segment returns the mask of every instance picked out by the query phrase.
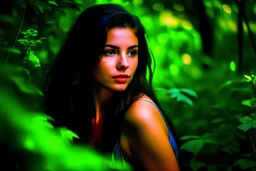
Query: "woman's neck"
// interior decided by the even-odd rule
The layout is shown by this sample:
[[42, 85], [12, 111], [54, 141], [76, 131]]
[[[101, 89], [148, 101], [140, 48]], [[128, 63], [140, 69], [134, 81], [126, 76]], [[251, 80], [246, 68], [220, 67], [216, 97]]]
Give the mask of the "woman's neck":
[[93, 98], [95, 106], [96, 117], [95, 119], [96, 123], [100, 120], [104, 118], [105, 117], [104, 114], [107, 109], [108, 109], [108, 105], [110, 100], [113, 95], [113, 92], [110, 90], [106, 88], [97, 88], [96, 86], [92, 87], [93, 97]]

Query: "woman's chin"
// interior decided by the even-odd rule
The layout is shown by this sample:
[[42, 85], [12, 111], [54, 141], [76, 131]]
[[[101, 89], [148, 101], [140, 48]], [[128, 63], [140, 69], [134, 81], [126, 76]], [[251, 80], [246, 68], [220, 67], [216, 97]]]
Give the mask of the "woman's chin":
[[117, 92], [121, 92], [126, 90], [127, 86], [126, 85], [123, 85], [114, 87], [113, 88], [112, 90]]

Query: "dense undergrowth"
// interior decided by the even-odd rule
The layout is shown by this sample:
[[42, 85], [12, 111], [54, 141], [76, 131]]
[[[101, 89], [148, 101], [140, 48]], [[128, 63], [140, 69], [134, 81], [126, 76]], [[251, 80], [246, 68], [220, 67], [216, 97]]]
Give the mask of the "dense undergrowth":
[[[158, 7], [153, 11], [148, 8], [143, 8], [142, 4], [133, 5], [127, 1], [118, 0], [114, 2], [126, 4], [127, 8], [135, 12], [140, 17], [147, 28], [150, 39], [150, 44], [156, 60], [156, 70], [154, 80], [154, 84], [157, 94], [162, 106], [172, 121], [180, 141], [181, 159], [181, 169], [186, 170], [206, 170], [210, 171], [229, 170], [256, 170], [256, 90], [254, 53], [251, 46], [246, 43], [244, 49], [244, 72], [237, 73], [237, 51], [236, 46], [237, 30], [234, 26], [236, 22], [236, 10], [231, 14], [223, 13], [223, 9], [227, 10], [227, 6], [219, 1], [209, 6], [210, 0], [205, 2], [210, 19], [214, 27], [215, 36], [212, 56], [206, 55], [203, 51], [202, 35], [196, 30], [197, 24], [185, 12], [161, 8], [161, 3], [157, 3]], [[91, 149], [73, 146], [70, 140], [77, 136], [71, 130], [53, 128], [47, 121], [49, 117], [40, 112], [40, 103], [42, 99], [41, 88], [45, 73], [60, 46], [65, 34], [80, 10], [93, 3], [105, 3], [110, 1], [93, 1], [88, 2], [63, 0], [64, 1], [40, 1], [36, 3], [30, 2], [16, 1], [12, 4], [14, 8], [12, 12], [1, 15], [0, 20], [4, 25], [0, 30], [0, 34], [3, 39], [1, 49], [1, 72], [0, 76], [1, 84], [0, 92], [1, 96], [0, 114], [1, 122], [0, 131], [1, 143], [9, 146], [15, 151], [20, 154], [26, 153], [29, 159], [36, 159], [27, 163], [30, 169], [42, 170], [46, 168], [54, 170], [83, 170], [88, 167], [94, 170], [129, 170], [129, 167], [118, 163], [112, 163], [110, 157], [94, 153]], [[233, 10], [235, 4], [230, 4], [229, 8]], [[251, 27], [255, 28], [255, 23], [251, 22]], [[245, 37], [245, 41], [249, 42], [249, 38]], [[214, 10], [215, 16], [210, 15]], [[223, 22], [230, 23], [223, 26]], [[10, 160], [16, 159], [11, 156]], [[13, 139], [15, 143], [11, 143]]]

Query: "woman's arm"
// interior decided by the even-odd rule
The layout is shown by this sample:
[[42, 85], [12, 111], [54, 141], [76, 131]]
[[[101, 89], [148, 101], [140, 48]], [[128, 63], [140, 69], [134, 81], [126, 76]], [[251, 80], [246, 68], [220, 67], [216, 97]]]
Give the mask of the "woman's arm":
[[131, 149], [131, 153], [132, 157], [136, 155], [137, 162], [147, 171], [178, 171], [180, 170], [173, 150], [169, 141], [168, 136], [168, 131], [167, 126], [162, 116], [155, 106], [150, 103], [143, 100], [138, 100], [134, 102], [127, 112], [125, 116], [124, 135], [128, 142]]

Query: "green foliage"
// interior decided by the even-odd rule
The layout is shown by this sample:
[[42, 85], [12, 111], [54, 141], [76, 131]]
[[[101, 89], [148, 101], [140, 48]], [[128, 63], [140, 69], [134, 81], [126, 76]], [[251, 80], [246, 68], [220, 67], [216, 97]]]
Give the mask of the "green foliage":
[[78, 135], [77, 135], [73, 132], [70, 130], [66, 128], [59, 128], [60, 133], [63, 138], [65, 138], [70, 141], [73, 141], [74, 138], [79, 138]]
[[239, 125], [238, 124], [238, 129], [240, 129], [246, 132], [247, 131], [253, 128], [256, 128], [256, 119], [254, 119], [249, 116], [245, 116], [239, 119], [239, 121], [243, 124]]
[[37, 39], [36, 38], [38, 35], [38, 31], [34, 29], [30, 29], [32, 28], [29, 29], [25, 31], [22, 31], [21, 34], [23, 34], [24, 38], [23, 39], [19, 39], [17, 40], [19, 43], [24, 45], [25, 49], [29, 49], [29, 48], [31, 49], [35, 47], [37, 47], [37, 45], [42, 43], [42, 39], [46, 39], [45, 38], [41, 38]]
[[182, 102], [191, 106], [193, 105], [193, 102], [191, 98], [196, 98], [198, 97], [195, 91], [191, 90], [192, 89], [183, 88], [177, 89], [179, 88], [173, 88], [168, 90], [161, 88], [157, 88], [157, 92], [159, 96], [162, 95], [168, 97], [172, 99], [174, 99], [178, 102]]
[[[3, 62], [17, 64], [13, 66], [1, 66], [0, 80], [1, 84], [0, 97], [0, 121], [6, 124], [0, 124], [0, 131], [7, 124], [14, 129], [18, 139], [18, 144], [30, 152], [34, 152], [42, 154], [46, 160], [48, 169], [61, 165], [66, 169], [71, 169], [81, 170], [85, 168], [92, 168], [96, 170], [112, 169], [121, 170], [125, 168], [130, 169], [121, 164], [115, 163], [94, 153], [88, 148], [81, 148], [72, 146], [72, 140], [79, 137], [73, 132], [65, 128], [54, 128], [47, 121], [52, 119], [42, 113], [34, 112], [39, 110], [38, 105], [42, 96], [42, 91], [33, 84], [41, 85], [46, 68], [58, 51], [65, 34], [74, 21], [81, 9], [96, 3], [117, 3], [125, 5], [128, 9], [139, 16], [146, 28], [150, 38], [150, 45], [156, 60], [156, 70], [154, 80], [154, 85], [157, 90], [157, 94], [168, 115], [172, 119], [181, 141], [181, 156], [185, 156], [182, 165], [185, 170], [197, 170], [202, 169], [210, 171], [223, 170], [243, 170], [247, 169], [256, 170], [255, 161], [256, 92], [256, 77], [252, 75], [243, 75], [246, 79], [235, 76], [237, 65], [235, 57], [237, 53], [234, 49], [237, 36], [237, 28], [236, 23], [238, 11], [233, 1], [217, 1], [207, 0], [203, 1], [209, 18], [214, 29], [213, 55], [211, 56], [202, 53], [204, 46], [201, 36], [198, 31], [200, 22], [188, 12], [192, 1], [186, 1], [187, 4], [177, 4], [173, 1], [164, 0], [160, 2], [124, 0], [97, 0], [93, 1], [81, 0], [56, 0], [42, 1], [44, 0], [13, 1], [13, 14], [2, 14], [0, 19], [5, 29], [0, 28], [0, 34], [3, 38], [0, 49]], [[244, 55], [244, 67], [247, 73], [255, 73], [254, 55], [251, 47], [248, 43], [248, 37], [245, 37]], [[251, 15], [255, 14], [255, 3], [246, 7], [246, 13]], [[255, 20], [250, 22], [251, 30], [256, 30]], [[24, 103], [28, 104], [34, 110], [29, 110]], [[211, 69], [205, 69], [203, 65], [207, 66]], [[249, 32], [245, 29], [245, 36]], [[178, 11], [177, 5], [182, 10]], [[29, 135], [23, 133], [29, 131]], [[33, 170], [39, 170], [39, 166]]]
[[[14, 149], [16, 153], [22, 151], [22, 161], [30, 161], [26, 168], [32, 171], [36, 170], [41, 171], [49, 170], [54, 171], [72, 170], [76, 171], [81, 170], [100, 170], [104, 171], [113, 170], [131, 170], [130, 166], [121, 162], [115, 161], [109, 156], [100, 154], [90, 147], [86, 146], [79, 146], [72, 143], [72, 138], [79, 138], [76, 134], [66, 128], [55, 128], [49, 121], [53, 120], [52, 118], [43, 113], [33, 109], [30, 103], [29, 107], [24, 101], [24, 95], [28, 95], [31, 102], [35, 98], [40, 98], [40, 94], [38, 94], [38, 88], [35, 87], [24, 74], [26, 70], [21, 67], [16, 67], [9, 65], [1, 65], [0, 69], [5, 71], [5, 73], [0, 72], [0, 80], [1, 84], [0, 91], [0, 138], [0, 143], [6, 143]], [[5, 168], [5, 163], [3, 163], [1, 167]], [[5, 146], [1, 146], [1, 148], [5, 148]], [[33, 158], [29, 158], [32, 154]], [[10, 74], [6, 74], [7, 71]]]
[[[215, 157], [215, 162], [217, 163], [214, 163], [217, 168], [222, 167], [228, 170], [239, 169], [256, 169], [256, 165], [255, 158], [256, 160], [255, 140], [256, 126], [256, 116], [255, 111], [256, 107], [254, 101], [256, 96], [255, 91], [255, 84], [253, 75], [249, 76], [245, 75], [245, 77], [248, 81], [248, 83], [244, 85], [244, 80], [238, 81], [230, 80], [228, 86], [229, 90], [230, 89], [238, 88], [242, 95], [245, 90], [251, 94], [252, 99], [246, 100], [236, 95], [237, 100], [230, 101], [229, 105], [218, 108], [218, 113], [225, 113], [225, 111], [232, 111], [232, 103], [239, 105], [240, 100], [240, 105], [234, 110], [240, 113], [233, 113], [231, 117], [229, 113], [220, 117], [214, 117], [208, 126], [207, 133], [205, 133], [201, 136], [195, 134], [193, 135], [185, 135], [179, 140], [184, 141], [180, 149], [188, 153], [192, 153], [193, 157], [190, 161], [189, 167], [193, 170], [197, 170], [200, 168], [206, 168], [209, 170], [213, 165], [209, 166], [204, 158], [209, 157]], [[226, 161], [222, 160], [228, 156], [230, 158]], [[254, 85], [251, 87], [245, 87], [248, 85]], [[215, 149], [213, 153], [210, 149]], [[228, 97], [222, 96], [223, 99]], [[239, 88], [233, 86], [241, 86]], [[219, 159], [216, 158], [219, 155]], [[232, 82], [234, 84], [229, 84]]]
[[202, 162], [192, 162], [191, 161], [190, 166], [193, 171], [196, 171], [201, 168], [205, 166], [206, 166], [206, 164]]
[[[79, 11], [83, 6], [83, 2], [78, 0], [60, 0], [62, 1], [51, 0], [47, 1], [41, 0], [36, 1], [32, 0], [26, 1], [12, 1], [12, 9], [8, 9], [10, 6], [6, 6], [6, 11], [14, 11], [11, 13], [3, 13], [0, 17], [0, 21], [5, 31], [1, 32], [2, 30], [0, 28], [0, 33], [3, 38], [1, 45], [0, 51], [6, 56], [5, 63], [9, 62], [17, 64], [17, 60], [10, 59], [10, 57], [17, 58], [18, 55], [23, 57], [23, 62], [26, 64], [30, 64], [26, 67], [40, 67], [40, 60], [36, 54], [38, 50], [38, 45], [43, 43], [43, 39], [46, 39], [45, 34], [47, 34], [47, 41], [44, 41], [44, 43], [49, 43], [49, 37], [56, 36], [56, 30], [60, 33], [64, 33], [61, 28], [56, 21], [56, 18], [67, 15], [67, 10], [72, 10]], [[17, 41], [24, 46], [22, 50], [17, 44]], [[50, 55], [53, 52], [49, 51]], [[6, 36], [11, 35], [13, 36]], [[23, 51], [25, 54], [24, 56]], [[33, 51], [30, 50], [33, 49]]]
[[234, 165], [238, 165], [241, 169], [251, 169], [256, 167], [256, 163], [255, 160], [251, 160], [243, 158], [238, 160], [237, 160]]

